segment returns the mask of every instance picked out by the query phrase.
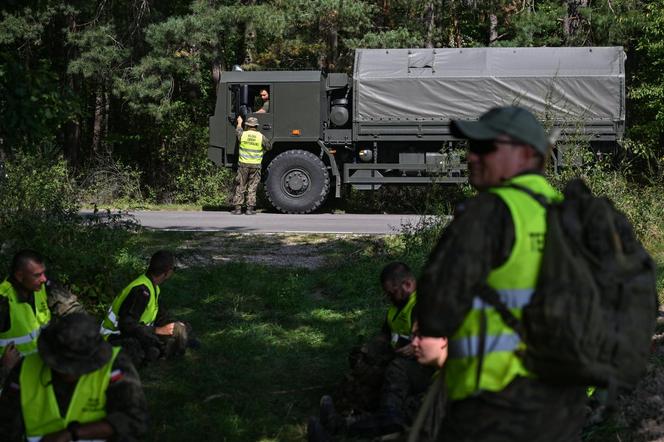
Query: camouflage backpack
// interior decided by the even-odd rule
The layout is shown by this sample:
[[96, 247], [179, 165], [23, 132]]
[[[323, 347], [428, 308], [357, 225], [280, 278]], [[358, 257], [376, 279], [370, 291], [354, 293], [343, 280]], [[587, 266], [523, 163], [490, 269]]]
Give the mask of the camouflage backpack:
[[633, 233], [632, 227], [624, 215], [617, 211], [607, 198], [594, 197], [582, 180], [573, 180], [566, 185], [563, 202], [549, 203], [543, 197], [521, 186], [512, 186], [529, 194], [547, 208], [547, 229], [541, 266], [535, 291], [530, 302], [523, 310], [522, 320], [516, 319], [490, 288], [484, 287], [481, 296], [498, 310], [505, 322], [517, 331], [528, 345], [523, 357], [526, 367], [547, 382], [563, 385], [591, 385], [608, 388], [610, 392], [633, 387], [645, 372], [651, 339], [654, 332], [657, 307], [657, 294], [655, 284], [655, 267], [650, 257]]

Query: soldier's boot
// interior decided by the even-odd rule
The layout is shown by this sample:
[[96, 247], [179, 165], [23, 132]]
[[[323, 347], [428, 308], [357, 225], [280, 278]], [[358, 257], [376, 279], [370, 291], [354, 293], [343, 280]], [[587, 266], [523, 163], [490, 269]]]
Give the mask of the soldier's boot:
[[331, 396], [325, 395], [321, 397], [319, 409], [320, 422], [325, 429], [331, 434], [337, 434], [346, 429], [346, 419], [337, 413]]
[[231, 214], [236, 215], [241, 215], [242, 213], [242, 207], [240, 205], [236, 205], [234, 210], [231, 213]]
[[256, 213], [253, 206], [248, 206], [246, 210], [246, 215], [255, 215]]

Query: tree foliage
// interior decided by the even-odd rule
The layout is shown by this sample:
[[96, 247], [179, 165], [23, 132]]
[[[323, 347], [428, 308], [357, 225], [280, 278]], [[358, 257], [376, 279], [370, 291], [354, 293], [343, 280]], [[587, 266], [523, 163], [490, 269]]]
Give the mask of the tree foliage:
[[628, 144], [649, 159], [661, 159], [664, 112], [664, 86], [660, 76], [664, 30], [664, 0], [303, 0], [173, 0], [157, 2], [142, 0], [120, 0], [85, 2], [78, 0], [9, 0], [0, 15], [0, 149], [7, 157], [23, 151], [62, 152], [72, 168], [84, 168], [109, 155], [142, 171], [144, 185], [158, 190], [151, 193], [167, 195], [182, 186], [182, 176], [214, 173], [205, 160], [208, 115], [213, 111], [215, 95], [214, 73], [240, 64], [245, 69], [325, 69], [329, 71], [352, 72], [353, 49], [361, 47], [580, 46], [623, 45], [628, 55]]

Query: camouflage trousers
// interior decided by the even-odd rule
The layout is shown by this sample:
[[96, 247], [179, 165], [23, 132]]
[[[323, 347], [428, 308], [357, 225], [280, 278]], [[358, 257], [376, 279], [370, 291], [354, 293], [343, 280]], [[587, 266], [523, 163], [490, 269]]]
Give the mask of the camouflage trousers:
[[[386, 366], [380, 397], [378, 410], [376, 412], [352, 417], [348, 419], [347, 434], [352, 436], [365, 437], [375, 437], [388, 434], [402, 432], [413, 423], [434, 373], [434, 368], [419, 365], [416, 360], [397, 356]], [[424, 440], [420, 436], [419, 440]]]
[[261, 168], [252, 168], [240, 165], [235, 178], [235, 190], [232, 202], [233, 206], [243, 206], [245, 199], [245, 191], [246, 193], [246, 205], [250, 207], [255, 207], [256, 203], [256, 196], [257, 188], [260, 182], [261, 176]]
[[176, 322], [174, 328], [172, 336], [154, 335], [149, 339], [144, 338], [142, 339], [133, 336], [111, 335], [108, 342], [115, 346], [121, 346], [136, 367], [142, 367], [160, 358], [169, 358], [182, 355], [185, 353], [191, 332], [191, 326], [187, 323], [182, 323]]

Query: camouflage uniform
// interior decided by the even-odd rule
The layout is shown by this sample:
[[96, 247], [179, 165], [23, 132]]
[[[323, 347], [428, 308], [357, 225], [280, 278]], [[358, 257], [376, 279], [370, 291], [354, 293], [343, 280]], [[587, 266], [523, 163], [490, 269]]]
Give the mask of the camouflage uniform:
[[[256, 203], [256, 197], [257, 189], [261, 179], [261, 164], [247, 164], [240, 162], [238, 164], [238, 170], [234, 181], [235, 187], [234, 195], [232, 201], [233, 206], [242, 206], [245, 202], [245, 191], [246, 193], [246, 207], [255, 207]], [[272, 147], [269, 141], [264, 135], [262, 138], [262, 145], [264, 150], [268, 150]], [[240, 125], [236, 129], [237, 141], [241, 140], [244, 130]]]
[[414, 359], [397, 356], [390, 362], [385, 371], [380, 397], [378, 410], [373, 413], [359, 415], [348, 419], [346, 431], [348, 435], [366, 437], [372, 437], [404, 431], [414, 420], [420, 407], [424, 395], [431, 382], [434, 372], [433, 368], [420, 365]]
[[[420, 332], [426, 336], [452, 336], [472, 306], [475, 286], [480, 281], [485, 281], [490, 271], [504, 263], [511, 253], [515, 239], [513, 222], [509, 210], [499, 197], [483, 191], [478, 196], [459, 205], [453, 222], [447, 227], [433, 251], [418, 283], [418, 301], [417, 310]], [[552, 387], [530, 378], [517, 378], [503, 391], [496, 393], [482, 392], [475, 396], [452, 403], [442, 426], [442, 441], [567, 441], [578, 440], [584, 416], [585, 398], [584, 388]], [[541, 431], [547, 429], [546, 435]]]
[[108, 341], [115, 346], [122, 346], [137, 367], [142, 366], [161, 357], [169, 357], [184, 354], [191, 332], [191, 326], [185, 322], [183, 326], [176, 322], [174, 328], [173, 336], [155, 335], [155, 328], [174, 322], [169, 316], [163, 304], [159, 302], [157, 317], [153, 326], [148, 326], [141, 323], [140, 319], [148, 304], [150, 293], [146, 286], [140, 285], [132, 289], [121, 305], [118, 316], [118, 323], [119, 335], [110, 335]]
[[235, 206], [242, 206], [245, 202], [245, 190], [246, 192], [246, 205], [249, 207], [255, 207], [256, 203], [256, 199], [257, 189], [261, 179], [261, 168], [251, 167], [240, 164], [234, 181], [235, 189], [232, 204]]

